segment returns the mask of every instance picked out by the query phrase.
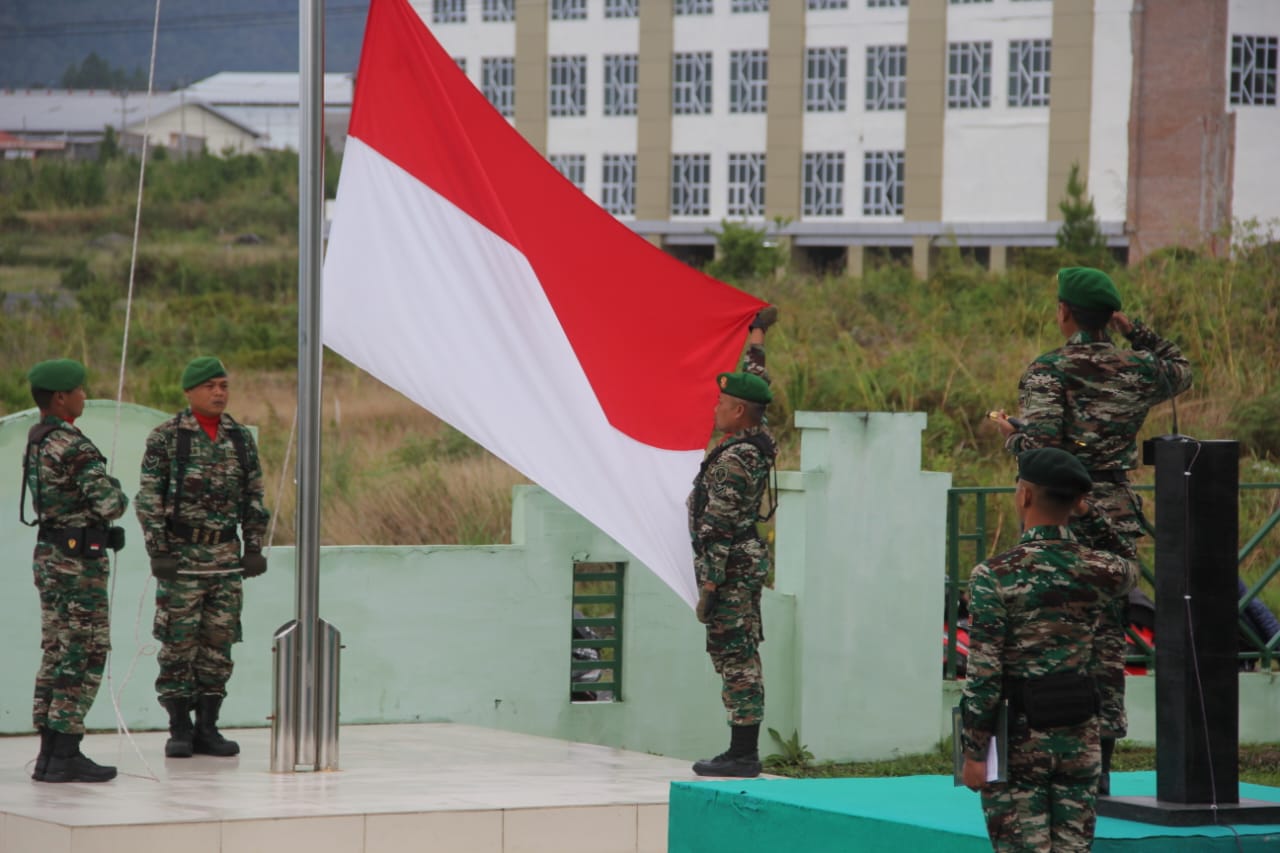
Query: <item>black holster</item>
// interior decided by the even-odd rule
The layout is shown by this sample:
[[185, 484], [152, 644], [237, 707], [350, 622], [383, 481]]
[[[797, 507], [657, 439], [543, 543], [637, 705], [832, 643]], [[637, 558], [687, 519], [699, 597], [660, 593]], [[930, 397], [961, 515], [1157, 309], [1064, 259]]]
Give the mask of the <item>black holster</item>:
[[1006, 679], [1004, 689], [1012, 712], [1025, 714], [1029, 725], [1037, 729], [1057, 728], [1082, 724], [1098, 713], [1100, 706], [1099, 694], [1094, 677], [1075, 673], [1060, 673], [1026, 679]]

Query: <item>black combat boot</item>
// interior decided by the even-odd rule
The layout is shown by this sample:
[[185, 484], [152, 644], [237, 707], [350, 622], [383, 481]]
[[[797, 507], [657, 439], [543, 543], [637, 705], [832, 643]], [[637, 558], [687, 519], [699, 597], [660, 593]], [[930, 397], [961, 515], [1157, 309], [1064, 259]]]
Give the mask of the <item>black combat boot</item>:
[[240, 750], [238, 743], [227, 739], [219, 732], [216, 725], [223, 697], [208, 694], [199, 696], [196, 702], [196, 711], [193, 744], [194, 753], [223, 757], [236, 756]]
[[106, 782], [116, 777], [117, 769], [113, 766], [103, 766], [97, 764], [81, 753], [79, 748], [83, 735], [53, 732], [52, 752], [42, 781], [52, 783], [77, 782]]
[[1098, 796], [1110, 796], [1110, 773], [1112, 758], [1116, 744], [1116, 738], [1104, 737], [1100, 740], [1101, 748], [1101, 773], [1098, 785]]
[[758, 754], [759, 723], [745, 726], [731, 726], [731, 744], [728, 751], [712, 759], [700, 760], [693, 765], [693, 771], [699, 776], [710, 776], [744, 778], [758, 777], [762, 769]]
[[191, 716], [191, 700], [184, 698], [166, 700], [162, 703], [169, 715], [169, 729], [170, 735], [165, 746], [165, 758], [184, 758], [193, 756], [193, 726]]
[[54, 739], [54, 732], [46, 726], [42, 726], [38, 728], [40, 736], [40, 748], [31, 778], [36, 781], [44, 781], [52, 751]]

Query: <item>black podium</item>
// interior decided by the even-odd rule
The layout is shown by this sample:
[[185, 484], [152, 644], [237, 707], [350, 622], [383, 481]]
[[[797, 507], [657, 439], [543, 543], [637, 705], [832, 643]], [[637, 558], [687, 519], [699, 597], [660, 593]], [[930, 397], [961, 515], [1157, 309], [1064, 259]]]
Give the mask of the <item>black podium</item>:
[[1239, 689], [1237, 655], [1238, 619], [1238, 443], [1233, 441], [1201, 441], [1180, 436], [1150, 441], [1144, 455], [1156, 468], [1156, 592], [1156, 797], [1098, 797], [1098, 815], [1170, 826], [1192, 826], [1219, 823], [1280, 824], [1280, 804], [1239, 799], [1238, 756]]

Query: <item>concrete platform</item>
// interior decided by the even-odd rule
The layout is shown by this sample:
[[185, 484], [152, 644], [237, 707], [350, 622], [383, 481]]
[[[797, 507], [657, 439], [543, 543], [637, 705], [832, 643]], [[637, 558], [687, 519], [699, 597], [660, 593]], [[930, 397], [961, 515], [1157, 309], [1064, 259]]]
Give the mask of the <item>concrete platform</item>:
[[340, 771], [324, 773], [270, 774], [268, 729], [226, 731], [243, 748], [237, 758], [163, 759], [164, 732], [134, 734], [141, 758], [128, 742], [112, 734], [89, 735], [83, 751], [98, 762], [119, 765], [121, 776], [105, 784], [52, 784], [32, 782], [30, 775], [39, 740], [35, 736], [0, 738], [0, 853], [261, 853], [298, 850], [310, 853], [393, 853], [442, 851], [476, 853], [662, 853], [667, 850], [667, 801], [672, 780], [695, 780], [689, 762], [603, 747], [451, 724], [344, 726], [340, 734]]

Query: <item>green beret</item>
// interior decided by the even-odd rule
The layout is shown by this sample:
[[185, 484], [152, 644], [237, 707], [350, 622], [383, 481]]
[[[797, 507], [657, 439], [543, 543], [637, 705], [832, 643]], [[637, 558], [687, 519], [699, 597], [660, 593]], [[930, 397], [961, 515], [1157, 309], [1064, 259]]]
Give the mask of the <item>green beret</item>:
[[722, 393], [739, 399], [762, 404], [768, 404], [772, 399], [772, 394], [768, 383], [757, 375], [744, 372], [722, 373], [717, 376], [717, 383]]
[[1092, 486], [1092, 480], [1086, 468], [1076, 456], [1057, 448], [1039, 448], [1023, 452], [1018, 457], [1018, 475], [1019, 479], [1038, 485], [1069, 492], [1083, 494], [1089, 492]]
[[58, 392], [69, 392], [85, 384], [86, 368], [80, 362], [70, 359], [56, 359], [41, 362], [32, 367], [27, 375], [32, 388]]
[[1062, 301], [1086, 310], [1120, 310], [1122, 303], [1115, 285], [1107, 274], [1099, 270], [1086, 267], [1069, 267], [1058, 270], [1058, 299]]
[[218, 358], [210, 356], [194, 358], [184, 369], [181, 379], [183, 391], [188, 390], [213, 378], [227, 376], [226, 369]]

